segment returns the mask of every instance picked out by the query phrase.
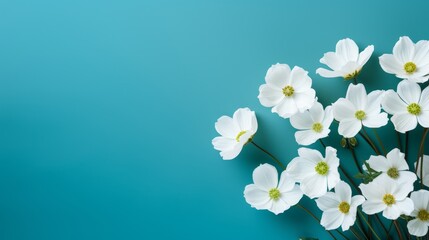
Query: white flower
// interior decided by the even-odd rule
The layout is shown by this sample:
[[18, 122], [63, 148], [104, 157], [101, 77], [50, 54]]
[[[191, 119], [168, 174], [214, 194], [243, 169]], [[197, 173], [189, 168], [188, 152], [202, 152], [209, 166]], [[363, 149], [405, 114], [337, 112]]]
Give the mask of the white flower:
[[337, 150], [331, 147], [327, 147], [324, 158], [321, 153], [315, 150], [306, 148], [298, 148], [299, 157], [294, 158], [288, 165], [286, 170], [296, 181], [300, 183], [300, 187], [304, 194], [311, 198], [319, 197], [325, 194], [329, 190], [335, 187], [340, 180], [340, 177], [338, 172], [339, 160], [336, 155]]
[[[424, 155], [423, 158], [423, 167], [422, 171], [423, 179], [423, 185], [428, 186], [429, 188], [429, 157], [428, 155]], [[421, 163], [420, 157], [418, 161], [419, 162], [419, 166], [418, 166], [416, 171], [419, 178], [421, 178]], [[417, 160], [414, 164], [414, 166], [415, 168], [417, 164]]]
[[321, 64], [326, 64], [333, 71], [322, 68], [318, 68], [315, 72], [323, 77], [329, 78], [338, 77], [342, 77], [346, 79], [350, 79], [354, 78], [358, 75], [362, 68], [370, 58], [374, 50], [374, 45], [367, 46], [360, 54], [357, 44], [351, 39], [347, 38], [339, 41], [336, 45], [336, 52], [327, 52], [320, 60]]
[[330, 132], [329, 128], [333, 120], [333, 118], [331, 106], [328, 106], [325, 111], [321, 103], [317, 102], [308, 110], [302, 113], [298, 113], [294, 115], [290, 118], [291, 125], [295, 128], [299, 130], [295, 134], [295, 138], [298, 144], [303, 145], [309, 145], [315, 142], [319, 139], [327, 137]]
[[386, 92], [382, 101], [383, 109], [390, 114], [393, 115], [391, 119], [394, 125], [396, 131], [403, 133], [415, 129], [418, 123], [425, 128], [429, 128], [429, 88], [425, 88], [422, 92], [419, 84], [405, 80], [402, 80], [397, 87], [397, 93], [392, 90]]
[[278, 113], [278, 115], [284, 118], [288, 118], [298, 112], [302, 112], [310, 108], [315, 101], [315, 90], [311, 88], [312, 82], [311, 78], [308, 76], [308, 72], [301, 68], [296, 66], [291, 70], [287, 64], [275, 64], [268, 69], [265, 79], [266, 83], [260, 86], [259, 91], [260, 93], [258, 97], [262, 105], [266, 107], [272, 107], [272, 112]]
[[416, 218], [408, 222], [407, 227], [410, 234], [419, 237], [426, 235], [428, 231], [429, 221], [429, 191], [425, 190], [421, 190], [411, 193], [411, 198], [414, 204], [414, 209], [410, 215]]
[[417, 42], [415, 45], [410, 38], [406, 36], [399, 38], [393, 49], [393, 54], [384, 54], [379, 58], [381, 67], [385, 72], [389, 73], [394, 74], [399, 78], [403, 79], [407, 79], [414, 82], [422, 83], [427, 81], [429, 77], [429, 42], [424, 40]]
[[405, 159], [405, 154], [399, 151], [399, 149], [395, 148], [388, 153], [386, 157], [380, 155], [378, 156], [371, 156], [367, 162], [371, 168], [379, 172], [382, 172], [382, 175], [385, 175], [395, 180], [403, 182], [407, 182], [412, 185], [417, 178], [413, 172], [409, 171], [409, 167]]
[[225, 160], [230, 160], [235, 158], [241, 151], [244, 145], [250, 141], [253, 136], [257, 131], [258, 125], [255, 113], [248, 108], [240, 108], [234, 112], [233, 117], [225, 116], [220, 117], [215, 124], [215, 129], [221, 136], [216, 137], [211, 141], [215, 149], [220, 151], [221, 157]]
[[347, 231], [349, 227], [354, 225], [356, 218], [357, 207], [362, 204], [365, 200], [363, 196], [359, 195], [352, 197], [352, 193], [351, 189], [349, 185], [343, 181], [340, 181], [335, 187], [335, 193], [331, 192], [328, 192], [324, 195], [316, 200], [317, 205], [323, 212], [321, 220], [321, 225], [325, 227], [327, 231], [328, 230], [332, 230], [342, 226], [342, 231]]
[[338, 130], [339, 134], [347, 138], [353, 137], [362, 129], [362, 125], [371, 128], [377, 128], [386, 125], [388, 121], [387, 113], [381, 113], [381, 107], [380, 105], [384, 91], [379, 91], [379, 90], [371, 92], [367, 95], [364, 85], [360, 84], [355, 85], [350, 83], [346, 94], [346, 98], [339, 98], [333, 105], [333, 117], [340, 122]]
[[253, 207], [259, 210], [268, 210], [277, 215], [285, 211], [299, 202], [303, 195], [299, 187], [292, 178], [287, 175], [286, 171], [283, 171], [278, 182], [278, 173], [275, 167], [269, 164], [262, 164], [253, 171], [253, 178], [254, 184], [246, 185], [244, 192], [244, 196], [247, 202]]
[[367, 200], [362, 204], [363, 210], [366, 214], [370, 215], [378, 213], [383, 211], [383, 216], [388, 219], [394, 220], [398, 218], [401, 214], [409, 215], [414, 208], [413, 201], [406, 196], [413, 190], [413, 186], [407, 182], [399, 182], [392, 179], [384, 175], [381, 175], [368, 184], [360, 184], [359, 187], [362, 193]]

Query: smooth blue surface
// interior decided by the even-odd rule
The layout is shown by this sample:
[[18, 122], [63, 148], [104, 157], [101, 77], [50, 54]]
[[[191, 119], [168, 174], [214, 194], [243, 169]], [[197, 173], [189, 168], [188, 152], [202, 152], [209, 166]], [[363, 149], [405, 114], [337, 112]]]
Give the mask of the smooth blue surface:
[[[348, 84], [339, 79], [323, 79], [315, 74], [315, 69], [321, 65], [318, 61], [324, 52], [333, 50], [336, 42], [343, 37], [353, 38], [362, 48], [374, 43], [376, 51], [360, 77], [368, 89], [396, 87], [398, 80], [379, 69], [377, 56], [390, 51], [400, 35], [409, 35], [413, 40], [428, 39], [427, 29], [428, 3], [392, 1], [329, 1], [324, 2], [298, 1], [135, 1], [41, 0], [36, 1], [2, 0], [0, 7], [0, 239], [294, 239], [301, 236], [327, 237], [323, 229], [298, 208], [276, 217], [267, 211], [257, 211], [245, 203], [242, 193], [245, 185], [251, 183], [251, 173], [257, 165], [271, 160], [252, 147], [247, 147], [235, 161], [222, 161], [211, 145], [211, 139], [216, 136], [213, 123], [223, 114], [231, 115], [238, 107], [247, 106], [257, 111], [260, 128], [255, 140], [286, 161], [297, 155], [291, 125], [260, 105], [256, 97], [269, 65], [279, 62], [302, 66], [309, 71], [321, 102], [327, 104], [344, 95]], [[363, 145], [362, 159], [371, 152]], [[346, 160], [352, 162], [347, 152], [341, 152]], [[338, 137], [334, 137], [330, 144], [337, 144]], [[420, 135], [415, 133], [412, 140], [417, 141]]]

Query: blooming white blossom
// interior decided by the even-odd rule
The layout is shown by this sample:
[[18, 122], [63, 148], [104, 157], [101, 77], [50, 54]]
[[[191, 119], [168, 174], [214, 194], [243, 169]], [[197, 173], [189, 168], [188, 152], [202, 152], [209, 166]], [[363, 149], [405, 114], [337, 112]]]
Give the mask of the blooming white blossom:
[[372, 155], [367, 162], [371, 168], [395, 180], [404, 182], [403, 181], [407, 182], [412, 185], [417, 178], [413, 172], [409, 171], [409, 167], [405, 159], [405, 154], [401, 152], [397, 147], [388, 153], [385, 157], [381, 155], [376, 156]]
[[419, 237], [426, 235], [428, 231], [429, 221], [429, 191], [425, 190], [419, 190], [411, 193], [411, 198], [414, 204], [414, 210], [409, 215], [416, 218], [407, 223], [407, 227], [410, 234]]
[[329, 190], [335, 187], [340, 180], [338, 169], [339, 165], [339, 160], [337, 157], [337, 150], [331, 147], [327, 147], [325, 151], [325, 157], [323, 157], [319, 151], [307, 148], [299, 148], [298, 151], [299, 157], [294, 158], [288, 165], [286, 170], [296, 181], [300, 183], [300, 187], [304, 194], [311, 198], [319, 197], [325, 194]]
[[357, 207], [362, 204], [365, 200], [364, 196], [358, 195], [352, 197], [352, 192], [350, 187], [345, 181], [340, 181], [335, 187], [335, 192], [328, 192], [324, 195], [316, 200], [317, 205], [323, 212], [321, 220], [321, 225], [325, 227], [326, 230], [331, 230], [336, 229], [341, 226], [343, 231], [347, 231], [349, 227], [354, 225], [356, 218]]
[[413, 185], [406, 182], [402, 182], [396, 181], [391, 178], [384, 175], [380, 175], [370, 183], [366, 184], [360, 184], [359, 187], [362, 193], [367, 200], [362, 204], [363, 210], [366, 214], [370, 215], [382, 212], [384, 217], [388, 219], [395, 220], [402, 214], [409, 215], [413, 211], [414, 207], [413, 201], [406, 196], [413, 190]]
[[322, 68], [318, 68], [315, 72], [323, 77], [329, 78], [338, 77], [342, 77], [346, 79], [350, 79], [354, 78], [358, 75], [362, 68], [367, 62], [371, 56], [374, 50], [373, 44], [367, 47], [359, 54], [359, 49], [355, 42], [351, 39], [347, 38], [341, 40], [337, 42], [336, 47], [336, 52], [327, 52], [320, 60], [321, 64], [325, 64], [333, 70], [329, 70]]
[[382, 101], [382, 106], [385, 111], [392, 115], [391, 120], [394, 125], [396, 131], [403, 133], [415, 129], [418, 123], [425, 128], [429, 128], [429, 88], [426, 87], [422, 92], [419, 84], [405, 80], [402, 80], [397, 87], [397, 92], [390, 90], [386, 91], [385, 95]]
[[215, 124], [215, 129], [221, 136], [216, 137], [211, 141], [215, 149], [220, 151], [221, 157], [225, 160], [230, 160], [235, 158], [241, 151], [244, 145], [250, 141], [253, 136], [257, 131], [258, 125], [255, 113], [248, 108], [240, 108], [234, 112], [233, 117], [225, 116], [220, 117]]
[[379, 59], [382, 69], [386, 72], [391, 74], [395, 74], [397, 78], [406, 79], [415, 82], [421, 83], [427, 81], [429, 77], [429, 42], [425, 40], [420, 41], [414, 44], [410, 38], [405, 36], [399, 38], [393, 49], [393, 54], [383, 54]]
[[262, 164], [253, 171], [253, 178], [254, 184], [246, 185], [244, 192], [245, 201], [258, 210], [268, 210], [277, 215], [285, 211], [299, 202], [303, 195], [299, 187], [291, 177], [287, 175], [286, 171], [283, 171], [278, 182], [278, 173], [275, 167], [269, 164]]
[[422, 164], [420, 158], [419, 159], [419, 165], [417, 166], [417, 164], [417, 160], [414, 164], [414, 168], [415, 167], [418, 166], [416, 172], [418, 177], [421, 178], [421, 172], [423, 176], [423, 185], [428, 186], [429, 188], [429, 157], [428, 155], [424, 155], [423, 158], [423, 167], [421, 170], [421, 166]]
[[362, 128], [364, 126], [371, 128], [377, 128], [386, 125], [388, 121], [387, 113], [381, 112], [381, 102], [384, 92], [379, 90], [373, 91], [367, 95], [364, 85], [360, 84], [355, 85], [350, 83], [346, 94], [346, 98], [339, 98], [333, 105], [333, 115], [335, 119], [339, 121], [339, 126], [338, 130], [339, 134], [347, 138], [354, 137]]
[[272, 111], [284, 118], [288, 118], [298, 112], [302, 112], [312, 107], [315, 101], [315, 90], [311, 88], [312, 82], [311, 78], [308, 76], [308, 72], [301, 68], [296, 66], [291, 70], [287, 64], [275, 64], [268, 69], [265, 79], [266, 83], [260, 86], [259, 91], [260, 92], [258, 97], [262, 105], [266, 107], [272, 107]]
[[332, 109], [330, 105], [324, 111], [322, 104], [316, 102], [309, 110], [302, 113], [298, 113], [294, 115], [290, 118], [291, 125], [295, 128], [299, 130], [295, 134], [295, 138], [298, 144], [303, 145], [309, 145], [315, 142], [319, 139], [327, 137], [330, 132], [329, 128], [333, 120]]

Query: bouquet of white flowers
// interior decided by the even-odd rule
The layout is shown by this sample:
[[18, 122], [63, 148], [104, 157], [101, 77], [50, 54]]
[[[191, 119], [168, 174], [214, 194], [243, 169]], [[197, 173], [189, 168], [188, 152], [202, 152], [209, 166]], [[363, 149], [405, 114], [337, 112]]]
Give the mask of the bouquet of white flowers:
[[[244, 190], [244, 198], [253, 208], [270, 211], [277, 215], [294, 206], [300, 207], [318, 221], [327, 231], [333, 239], [342, 238], [347, 239], [351, 236], [358, 239], [405, 239], [427, 237], [429, 221], [429, 156], [424, 154], [425, 141], [429, 126], [429, 86], [422, 90], [420, 84], [429, 80], [429, 41], [422, 40], [414, 44], [408, 36], [400, 37], [393, 49], [393, 54], [385, 54], [378, 58], [383, 70], [401, 79], [396, 90], [376, 90], [368, 93], [364, 85], [357, 82], [358, 75], [373, 53], [375, 47], [371, 45], [360, 52], [355, 42], [349, 38], [341, 40], [337, 43], [335, 52], [327, 52], [319, 61], [330, 69], [318, 68], [315, 73], [327, 78], [341, 77], [351, 82], [345, 95], [330, 106], [323, 107], [318, 101], [307, 71], [297, 66], [292, 68], [286, 64], [275, 64], [268, 69], [265, 79], [265, 83], [259, 87], [259, 102], [281, 117], [290, 120], [291, 125], [296, 129], [295, 138], [299, 145], [308, 146], [318, 142], [326, 149], [324, 153], [306, 147], [298, 148], [298, 156], [285, 164], [255, 142], [252, 137], [257, 133], [258, 124], [255, 112], [247, 108], [241, 108], [235, 111], [232, 117], [226, 116], [220, 117], [215, 124], [216, 131], [221, 135], [212, 140], [213, 146], [224, 160], [230, 160], [238, 156], [245, 145], [253, 145], [270, 156], [282, 171], [279, 180], [277, 168], [267, 163], [258, 166], [253, 172], [253, 183], [246, 186]], [[330, 126], [338, 123], [338, 134], [342, 136], [341, 146], [349, 150], [356, 166], [356, 172], [352, 174], [342, 167], [336, 148], [324, 144], [323, 139], [331, 135]], [[387, 125], [389, 120], [388, 113], [398, 138], [398, 148], [386, 149], [376, 129]], [[424, 129], [418, 149], [418, 158], [413, 162], [408, 155], [408, 133], [416, 128], [419, 123]], [[356, 156], [358, 142], [357, 138], [362, 139], [375, 154], [361, 162]], [[318, 208], [323, 212], [321, 218], [299, 203], [303, 195], [315, 200]], [[367, 128], [372, 128], [374, 132], [371, 137], [367, 132]], [[403, 137], [401, 133], [405, 135], [405, 144], [401, 144]]]

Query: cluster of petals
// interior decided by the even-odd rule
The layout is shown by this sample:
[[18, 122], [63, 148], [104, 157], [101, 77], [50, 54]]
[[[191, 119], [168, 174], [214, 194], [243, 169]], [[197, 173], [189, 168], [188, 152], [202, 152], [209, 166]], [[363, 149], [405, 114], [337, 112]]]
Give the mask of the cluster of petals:
[[427, 155], [423, 155], [423, 158], [419, 158], [418, 163], [417, 160], [414, 164], [414, 167], [417, 168], [416, 170], [417, 176], [421, 179], [422, 177], [420, 176], [423, 176], [423, 185], [429, 187], [429, 156]]
[[253, 184], [250, 184], [245, 187], [244, 193], [245, 201], [258, 210], [267, 210], [272, 212], [276, 215], [282, 213], [299, 202], [303, 195], [299, 187], [291, 177], [287, 175], [286, 171], [281, 172], [280, 181], [278, 178], [278, 173], [275, 167], [269, 164], [262, 164], [253, 171]]
[[410, 234], [419, 237], [425, 236], [428, 232], [429, 220], [429, 191], [425, 190], [420, 190], [415, 192], [411, 193], [411, 197], [410, 197], [413, 202], [414, 206], [414, 210], [409, 215], [415, 218], [407, 223], [407, 227]]
[[235, 111], [232, 118], [228, 116], [223, 116], [219, 118], [215, 124], [215, 129], [221, 136], [216, 137], [211, 141], [215, 149], [220, 151], [220, 156], [225, 160], [229, 160], [233, 159], [238, 156], [242, 149], [244, 145], [250, 141], [258, 129], [258, 125], [255, 113], [248, 108], [240, 108]]

